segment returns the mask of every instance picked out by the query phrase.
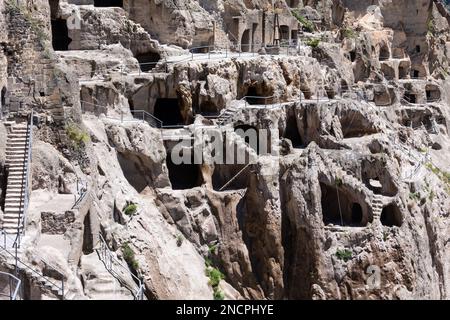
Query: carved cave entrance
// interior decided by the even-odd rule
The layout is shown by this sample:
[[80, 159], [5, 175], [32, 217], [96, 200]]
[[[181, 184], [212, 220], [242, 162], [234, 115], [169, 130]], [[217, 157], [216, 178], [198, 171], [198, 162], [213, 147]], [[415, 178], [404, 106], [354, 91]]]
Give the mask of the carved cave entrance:
[[6, 87], [3, 87], [1, 91], [1, 94], [0, 107], [4, 107], [6, 104]]
[[281, 40], [284, 42], [288, 42], [289, 40], [290, 33], [289, 26], [285, 25], [281, 25], [283, 26], [280, 26], [280, 30]]
[[155, 68], [156, 64], [160, 61], [161, 57], [158, 53], [153, 52], [149, 52], [147, 53], [139, 54], [134, 57], [138, 60], [142, 72], [146, 72], [150, 71]]
[[97, 7], [123, 7], [123, 0], [94, 0], [94, 6]]
[[[361, 205], [357, 202], [346, 192], [341, 189], [321, 183], [320, 182], [321, 196], [321, 200], [323, 219], [325, 225], [331, 224], [338, 225], [344, 226], [359, 227], [367, 226], [367, 219], [365, 219]], [[341, 211], [342, 213], [342, 221], [341, 218]]]
[[66, 20], [62, 19], [52, 19], [51, 21], [52, 37], [52, 41], [53, 49], [56, 51], [65, 51], [69, 50], [69, 46], [72, 41], [72, 40], [68, 35], [68, 29]]
[[242, 36], [241, 41], [241, 52], [250, 52], [251, 50], [250, 45], [250, 30], [248, 29], [246, 30], [245, 30]]
[[303, 142], [301, 136], [300, 136], [296, 118], [295, 114], [289, 114], [286, 121], [286, 127], [284, 131], [284, 133], [282, 137], [291, 141], [293, 147], [296, 148], [300, 148], [303, 146]]
[[402, 215], [399, 209], [396, 205], [391, 204], [383, 208], [381, 216], [381, 223], [386, 226], [390, 227], [394, 227], [395, 226], [400, 227], [402, 224]]
[[179, 102], [177, 98], [171, 99], [173, 98], [158, 98], [155, 104], [154, 111], [154, 116], [163, 122], [163, 126], [172, 126], [183, 125], [184, 121], [180, 108]]
[[201, 186], [203, 182], [201, 172], [200, 165], [196, 164], [182, 164], [176, 165], [172, 160], [170, 154], [169, 154], [166, 161], [169, 174], [169, 178], [172, 185], [172, 189], [177, 190], [183, 190], [190, 189]]

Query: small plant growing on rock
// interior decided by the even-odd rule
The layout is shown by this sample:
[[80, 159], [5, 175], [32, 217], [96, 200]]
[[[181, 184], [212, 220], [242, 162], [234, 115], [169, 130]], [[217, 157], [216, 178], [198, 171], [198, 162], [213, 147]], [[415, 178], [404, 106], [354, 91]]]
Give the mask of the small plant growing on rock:
[[336, 178], [335, 181], [335, 183], [337, 187], [341, 187], [343, 184], [343, 182], [341, 178]]
[[315, 28], [314, 29], [314, 24], [311, 22], [306, 18], [300, 14], [298, 10], [291, 10], [292, 14], [299, 22], [307, 32], [313, 32]]
[[87, 133], [77, 125], [73, 123], [69, 123], [66, 127], [66, 133], [68, 137], [73, 143], [76, 148], [80, 148], [84, 145], [89, 142], [90, 139], [88, 133]]
[[220, 289], [219, 287], [220, 281], [224, 279], [224, 275], [217, 268], [211, 267], [207, 267], [206, 270], [206, 274], [209, 278], [209, 284], [212, 286], [213, 290], [213, 296], [215, 300], [223, 300], [224, 298], [224, 293]]
[[139, 268], [139, 265], [136, 259], [135, 258], [135, 254], [133, 250], [131, 248], [128, 243], [124, 243], [122, 246], [122, 251], [124, 259], [131, 268], [135, 270]]
[[127, 216], [132, 216], [136, 214], [138, 209], [137, 204], [134, 203], [130, 201], [127, 201], [127, 204], [124, 206], [123, 211]]
[[346, 262], [352, 259], [352, 253], [351, 251], [347, 249], [343, 249], [343, 250], [338, 249], [336, 252], [336, 254], [337, 258]]
[[348, 28], [345, 28], [342, 32], [343, 37], [349, 39], [355, 39], [357, 36], [356, 32], [352, 29]]
[[176, 243], [178, 247], [181, 247], [183, 243], [184, 239], [182, 235], [178, 235], [176, 238]]
[[318, 47], [320, 43], [320, 39], [314, 38], [316, 39], [309, 39], [306, 43], [306, 45], [310, 46], [312, 49], [313, 47], [313, 49]]

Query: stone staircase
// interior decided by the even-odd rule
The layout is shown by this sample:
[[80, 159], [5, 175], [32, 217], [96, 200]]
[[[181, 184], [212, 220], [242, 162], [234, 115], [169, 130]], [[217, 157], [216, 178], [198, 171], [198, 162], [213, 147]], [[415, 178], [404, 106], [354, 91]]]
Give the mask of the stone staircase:
[[236, 105], [231, 105], [222, 110], [217, 119], [217, 123], [220, 127], [221, 126], [228, 124], [230, 122], [240, 109], [241, 108]]
[[379, 221], [381, 218], [381, 216], [383, 208], [383, 197], [382, 195], [374, 194], [372, 201], [373, 219], [375, 221]]
[[26, 209], [27, 193], [27, 166], [29, 159], [31, 131], [26, 123], [12, 125], [10, 133], [8, 134], [6, 154], [6, 163], [8, 167], [8, 177], [5, 201], [3, 224], [3, 230], [9, 234], [16, 234], [23, 229], [22, 219]]

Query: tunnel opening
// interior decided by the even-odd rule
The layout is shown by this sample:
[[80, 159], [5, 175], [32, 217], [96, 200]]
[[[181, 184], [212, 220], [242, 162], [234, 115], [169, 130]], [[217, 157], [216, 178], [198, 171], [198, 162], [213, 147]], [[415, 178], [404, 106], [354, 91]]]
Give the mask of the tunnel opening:
[[356, 60], [356, 52], [357, 51], [353, 50], [349, 52], [350, 57], [350, 61], [353, 62]]
[[123, 7], [123, 0], [94, 0], [94, 6], [97, 7]]
[[154, 116], [163, 122], [163, 126], [176, 126], [183, 125], [184, 121], [180, 108], [179, 102], [177, 98], [157, 98], [154, 109]]
[[142, 72], [146, 72], [150, 71], [154, 69], [161, 58], [160, 54], [153, 52], [149, 52], [147, 53], [139, 54], [135, 57], [138, 61]]
[[330, 100], [335, 98], [336, 92], [332, 89], [326, 89], [326, 94], [328, 98], [329, 100], [330, 98]]
[[379, 57], [379, 61], [383, 61], [391, 59], [390, 58], [390, 53], [389, 48], [385, 45], [380, 48]]
[[298, 43], [298, 30], [295, 30], [295, 29], [291, 31], [291, 39], [292, 45], [297, 45]]
[[289, 37], [290, 33], [289, 26], [285, 25], [281, 25], [280, 28], [281, 41], [284, 43], [288, 43], [289, 41]]
[[256, 86], [254, 85], [252, 85], [248, 87], [247, 92], [245, 96], [246, 98], [246, 102], [251, 105], [261, 105], [266, 103], [266, 100], [268, 104], [268, 101], [264, 97], [260, 97]]
[[416, 94], [410, 92], [406, 92], [404, 95], [404, 98], [407, 102], [415, 104], [416, 102], [417, 104], [417, 98]]
[[399, 65], [399, 79], [406, 79], [408, 77], [409, 71], [409, 66], [408, 62], [401, 62]]
[[382, 64], [381, 66], [381, 70], [384, 76], [387, 80], [394, 80], [395, 78], [395, 69], [390, 66], [386, 64]]
[[399, 209], [396, 205], [392, 204], [389, 205], [383, 208], [381, 215], [381, 221], [382, 225], [390, 227], [401, 227], [403, 220], [402, 215]]
[[214, 170], [212, 177], [212, 183], [214, 191], [228, 191], [245, 189], [248, 185], [248, 172], [242, 171], [245, 167], [245, 165], [223, 164], [216, 164]]
[[243, 33], [241, 40], [241, 52], [250, 52], [251, 47], [250, 38], [250, 29], [246, 29]]
[[169, 179], [171, 183], [173, 190], [185, 190], [190, 189], [201, 186], [203, 182], [200, 165], [194, 163], [193, 158], [190, 164], [175, 164], [172, 160], [170, 156], [168, 156], [166, 162], [169, 174]]
[[414, 70], [413, 68], [411, 77], [414, 79], [415, 79], [419, 78], [420, 74], [419, 70], [415, 69]]
[[1, 91], [0, 106], [0, 107], [4, 107], [6, 104], [6, 87], [3, 87]]
[[51, 21], [52, 37], [52, 41], [53, 49], [56, 51], [67, 51], [69, 50], [69, 46], [72, 41], [72, 40], [68, 35], [68, 29], [66, 20], [62, 19], [52, 19]]
[[352, 225], [361, 225], [363, 217], [363, 213], [361, 205], [358, 203], [353, 203], [351, 211], [351, 221]]
[[252, 149], [256, 151], [258, 155], [260, 154], [258, 129], [255, 127], [250, 125], [244, 124], [243, 125], [239, 125], [234, 128], [235, 133], [244, 139], [245, 143], [249, 145]]
[[327, 225], [331, 224], [336, 225], [354, 227], [362, 227], [367, 225], [369, 219], [365, 219], [363, 210], [360, 204], [352, 199], [349, 193], [345, 192], [339, 188], [328, 185], [324, 183], [320, 183], [321, 195], [321, 201], [323, 220], [324, 224]]
[[425, 89], [426, 91], [426, 96], [427, 102], [434, 102], [440, 100], [441, 96], [441, 95], [440, 91], [438, 87], [434, 85], [427, 85]]
[[295, 114], [290, 113], [287, 117], [286, 122], [286, 127], [284, 133], [282, 137], [291, 141], [293, 147], [296, 148], [302, 148], [303, 146], [303, 142], [298, 129], [297, 120]]

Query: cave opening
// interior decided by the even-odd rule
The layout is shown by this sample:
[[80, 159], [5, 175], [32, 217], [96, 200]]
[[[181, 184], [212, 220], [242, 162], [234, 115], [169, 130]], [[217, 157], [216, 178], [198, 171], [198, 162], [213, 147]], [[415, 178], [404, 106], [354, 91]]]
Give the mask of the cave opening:
[[334, 99], [336, 94], [334, 90], [332, 89], [327, 89], [326, 92], [328, 99]]
[[163, 122], [163, 126], [176, 126], [183, 125], [184, 121], [180, 108], [179, 102], [177, 98], [157, 98], [154, 109], [154, 116]]
[[94, 0], [94, 6], [97, 7], [123, 7], [123, 0]]
[[67, 51], [69, 50], [69, 46], [72, 41], [68, 34], [68, 29], [66, 20], [62, 19], [52, 19], [51, 21], [52, 37], [52, 41], [53, 49], [56, 51]]
[[440, 91], [438, 87], [433, 85], [427, 85], [425, 89], [426, 91], [426, 96], [427, 102], [434, 102], [440, 100], [441, 96], [441, 95]]
[[421, 48], [420, 45], [416, 45], [415, 50], [416, 53], [420, 53], [421, 52]]
[[93, 234], [91, 226], [90, 212], [89, 210], [85, 217], [83, 224], [84, 227], [83, 232], [83, 241], [82, 248], [83, 254], [88, 255], [92, 253], [93, 253], [94, 247], [93, 242], [94, 244]]
[[286, 127], [283, 136], [283, 138], [288, 139], [291, 141], [293, 147], [295, 148], [299, 148], [303, 147], [303, 142], [298, 129], [297, 120], [295, 114], [289, 114], [286, 120]]
[[408, 72], [409, 67], [407, 63], [400, 63], [399, 68], [399, 79], [406, 79], [408, 77], [409, 71]]
[[[241, 170], [245, 168], [246, 165], [228, 164], [216, 164], [214, 170], [212, 177], [212, 183], [214, 191], [225, 191], [238, 190], [245, 189], [248, 184], [248, 169], [242, 173]], [[226, 187], [222, 190], [219, 190], [223, 188], [221, 187]]]
[[303, 94], [304, 98], [304, 99], [309, 100], [312, 98], [312, 94], [310, 90], [301, 90]]
[[6, 87], [3, 87], [1, 91], [0, 107], [2, 107], [6, 105]]
[[126, 179], [129, 183], [138, 193], [142, 193], [148, 186], [149, 184], [146, 173], [145, 165], [142, 159], [138, 156], [134, 154], [126, 154], [118, 153], [117, 158], [122, 171]]
[[185, 190], [190, 189], [201, 186], [203, 182], [200, 166], [201, 165], [195, 164], [194, 165], [192, 160], [190, 164], [181, 163], [183, 164], [175, 164], [172, 160], [170, 156], [168, 156], [166, 161], [169, 174], [169, 179], [171, 183], [173, 190]]
[[290, 0], [289, 3], [289, 7], [292, 8], [297, 8], [299, 5], [299, 0]]
[[404, 98], [407, 102], [412, 103], [416, 103], [417, 101], [417, 99], [416, 94], [410, 92], [406, 92], [404, 95]]
[[283, 43], [287, 43], [289, 41], [289, 37], [290, 33], [289, 26], [285, 25], [281, 25], [280, 27], [280, 31], [281, 39]]
[[367, 225], [369, 219], [365, 219], [363, 210], [360, 204], [353, 199], [349, 193], [343, 191], [342, 189], [331, 186], [324, 183], [320, 183], [321, 195], [321, 201], [323, 220], [325, 225], [333, 224], [335, 225], [355, 227], [362, 227]]
[[392, 204], [389, 205], [383, 208], [381, 215], [381, 222], [384, 226], [393, 227], [395, 226], [400, 227], [402, 224], [403, 220], [402, 215], [399, 209], [396, 205]]
[[390, 56], [390, 52], [388, 47], [387, 46], [383, 46], [380, 48], [379, 57], [379, 61], [389, 60]]
[[258, 155], [260, 154], [259, 145], [259, 133], [257, 128], [253, 126], [245, 124], [241, 124], [243, 125], [239, 125], [234, 128], [235, 133], [244, 139], [245, 143], [249, 145], [252, 149], [256, 151]]
[[148, 53], [139, 54], [135, 57], [138, 61], [142, 72], [146, 72], [150, 71], [155, 68], [157, 64], [160, 60], [161, 58], [160, 54], [159, 54], [155, 52], [146, 52]]
[[298, 43], [298, 30], [295, 30], [295, 29], [291, 31], [291, 41], [293, 45], [297, 45]]
[[243, 33], [241, 40], [241, 52], [250, 52], [251, 47], [250, 40], [250, 29], [246, 29]]
[[348, 54], [350, 54], [350, 58], [351, 62], [354, 62], [356, 59], [356, 52], [357, 51], [353, 50]]
[[265, 104], [265, 100], [264, 98], [259, 96], [257, 88], [255, 85], [251, 85], [247, 90], [247, 92], [245, 96], [247, 98], [245, 98], [248, 104], [253, 105]]
[[420, 77], [420, 73], [419, 70], [414, 69], [413, 71], [412, 69], [412, 78], [415, 79], [419, 78]]

